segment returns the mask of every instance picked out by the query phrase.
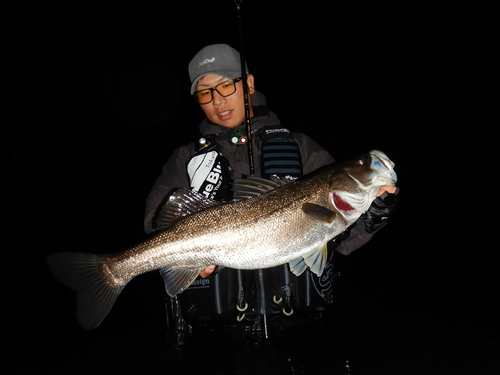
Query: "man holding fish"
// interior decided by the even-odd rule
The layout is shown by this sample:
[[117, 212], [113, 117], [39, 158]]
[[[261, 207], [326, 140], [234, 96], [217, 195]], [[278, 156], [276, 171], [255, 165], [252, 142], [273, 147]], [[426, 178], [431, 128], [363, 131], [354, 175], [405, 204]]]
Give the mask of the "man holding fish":
[[[252, 135], [247, 137], [245, 125], [245, 114], [241, 62], [239, 53], [228, 45], [218, 44], [205, 47], [193, 58], [189, 66], [191, 82], [191, 94], [199, 104], [206, 117], [199, 127], [202, 137], [198, 144], [192, 143], [176, 150], [167, 162], [152, 189], [146, 204], [145, 229], [148, 233], [164, 227], [157, 225], [158, 212], [168, 195], [175, 189], [181, 187], [197, 191], [208, 197], [224, 202], [232, 199], [230, 183], [232, 179], [248, 175], [249, 159], [246, 142], [253, 141], [255, 175], [264, 177], [277, 176], [286, 180], [293, 180], [316, 170], [335, 161], [330, 154], [308, 136], [298, 133], [292, 133], [280, 125], [278, 117], [266, 107], [264, 96], [256, 90], [254, 76], [247, 71], [247, 83]], [[288, 290], [285, 295], [270, 299], [288, 286], [283, 284], [283, 278], [290, 283], [301, 286], [300, 279], [293, 282], [294, 276], [282, 275], [288, 270], [281, 268], [266, 270], [265, 281], [276, 286], [258, 286], [264, 279], [247, 275], [247, 280], [242, 282], [241, 275], [216, 275], [222, 279], [217, 284], [229, 283], [233, 279], [237, 280], [235, 289], [219, 291], [216, 295], [231, 293], [239, 295], [219, 297], [232, 301], [215, 313], [198, 313], [198, 319], [231, 315], [227, 310], [238, 309], [238, 317], [254, 318], [256, 314], [251, 314], [245, 299], [244, 293], [249, 294], [248, 288], [262, 290], [259, 296], [265, 306], [254, 306], [254, 310], [290, 313], [295, 305], [302, 305], [303, 310], [313, 310], [313, 306], [301, 303], [299, 294], [310, 293], [311, 286], [296, 287], [293, 294]], [[371, 239], [374, 233], [386, 223], [386, 218], [392, 209], [393, 203], [386, 205], [379, 199], [376, 206], [336, 239], [336, 251], [346, 255], [357, 249]], [[211, 305], [208, 299], [210, 294], [206, 289], [204, 294], [196, 286], [186, 290], [179, 298], [187, 308], [203, 305]], [[383, 185], [378, 190], [377, 197], [395, 193], [397, 189], [394, 185]], [[199, 275], [204, 278], [212, 274], [216, 266], [212, 265], [205, 268]], [[285, 301], [288, 297], [287, 306], [272, 301]], [[262, 294], [268, 295], [267, 300]]]
[[[85, 329], [94, 329], [101, 323], [128, 282], [142, 273], [159, 270], [163, 278], [177, 338], [188, 332], [187, 324], [209, 325], [215, 321], [246, 328], [245, 332], [266, 338], [270, 329], [293, 325], [293, 318], [312, 317], [331, 301], [332, 264], [335, 251], [347, 255], [369, 241], [375, 232], [384, 226], [394, 207], [397, 179], [393, 163], [383, 152], [375, 150], [344, 162], [335, 162], [328, 152], [304, 134], [292, 133], [281, 125], [276, 115], [267, 109], [263, 95], [256, 91], [254, 78], [246, 69], [249, 109], [245, 104], [239, 52], [227, 45], [218, 44], [204, 47], [190, 62], [191, 93], [207, 117], [200, 125], [201, 137], [199, 141], [176, 149], [165, 165], [146, 201], [145, 230], [152, 235], [143, 242], [121, 253], [100, 254], [82, 253], [55, 253], [46, 258], [50, 268], [58, 280], [77, 292], [77, 319]], [[255, 176], [248, 176], [249, 154], [247, 150], [249, 141], [253, 144]], [[248, 108], [251, 126], [250, 137], [245, 128]]]

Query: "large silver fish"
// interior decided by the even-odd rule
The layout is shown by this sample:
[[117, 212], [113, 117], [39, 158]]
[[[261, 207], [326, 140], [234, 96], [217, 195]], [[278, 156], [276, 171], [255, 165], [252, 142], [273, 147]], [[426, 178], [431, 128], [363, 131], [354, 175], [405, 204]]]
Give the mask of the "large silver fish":
[[395, 185], [397, 179], [393, 163], [383, 152], [375, 150], [349, 161], [331, 164], [293, 182], [285, 184], [256, 178], [236, 181], [235, 188], [237, 198], [248, 198], [223, 204], [207, 199], [196, 193], [180, 188], [164, 206], [159, 219], [168, 227], [144, 242], [116, 255], [80, 253], [58, 253], [50, 255], [47, 259], [50, 269], [58, 280], [77, 292], [78, 320], [83, 328], [92, 329], [98, 326], [106, 316], [125, 285], [134, 277], [150, 271], [162, 269], [168, 294], [173, 296], [187, 288], [206, 266], [215, 264], [236, 269], [253, 269], [266, 268], [288, 263], [292, 272], [299, 275], [308, 267], [320, 276], [326, 262], [326, 243], [341, 233], [359, 218], [368, 209], [382, 185]]

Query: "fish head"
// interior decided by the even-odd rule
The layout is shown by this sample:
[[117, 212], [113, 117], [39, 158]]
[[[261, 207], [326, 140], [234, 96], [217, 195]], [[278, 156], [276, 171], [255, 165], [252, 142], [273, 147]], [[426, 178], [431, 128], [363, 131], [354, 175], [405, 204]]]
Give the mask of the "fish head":
[[380, 187], [384, 185], [395, 186], [397, 180], [397, 176], [394, 170], [395, 164], [382, 152], [378, 150], [372, 151], [345, 162], [330, 175], [330, 203], [334, 209], [348, 219], [356, 218], [363, 213], [366, 212], [376, 197]]

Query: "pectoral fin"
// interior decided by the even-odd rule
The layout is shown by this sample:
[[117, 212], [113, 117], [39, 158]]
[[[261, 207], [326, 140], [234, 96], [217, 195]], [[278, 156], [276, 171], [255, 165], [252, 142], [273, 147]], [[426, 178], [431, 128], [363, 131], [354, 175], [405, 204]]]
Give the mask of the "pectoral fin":
[[327, 250], [327, 245], [325, 244], [305, 255], [304, 256], [290, 262], [289, 264], [291, 272], [298, 276], [299, 276], [309, 267], [310, 270], [320, 277], [326, 264], [328, 255]]
[[163, 278], [165, 283], [165, 287], [167, 294], [171, 297], [173, 297], [187, 289], [197, 277], [203, 269], [173, 269], [168, 267], [160, 270], [160, 273]]
[[325, 207], [311, 203], [303, 203], [302, 208], [303, 212], [308, 215], [324, 222], [330, 224], [335, 220], [336, 213], [332, 211]]

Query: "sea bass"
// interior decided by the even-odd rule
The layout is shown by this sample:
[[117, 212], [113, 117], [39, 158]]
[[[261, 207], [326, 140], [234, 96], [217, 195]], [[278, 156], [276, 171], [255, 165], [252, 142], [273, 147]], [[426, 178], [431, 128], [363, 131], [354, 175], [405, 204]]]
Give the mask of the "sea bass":
[[49, 255], [47, 261], [52, 272], [59, 281], [77, 292], [78, 322], [86, 329], [96, 328], [106, 316], [120, 293], [129, 281], [140, 274], [159, 269], [165, 279], [167, 293], [172, 297], [187, 288], [207, 265], [216, 265], [239, 269], [255, 269], [266, 268], [288, 263], [292, 272], [299, 275], [308, 268], [320, 276], [326, 263], [326, 244], [352, 224], [369, 208], [381, 185], [395, 185], [397, 179], [393, 162], [381, 151], [375, 150], [349, 161], [334, 163], [290, 183], [253, 178], [234, 181], [235, 200], [227, 203], [210, 200], [199, 194], [185, 189], [178, 189], [170, 198], [160, 212], [158, 221], [166, 228], [140, 244], [118, 254], [60, 253]]

